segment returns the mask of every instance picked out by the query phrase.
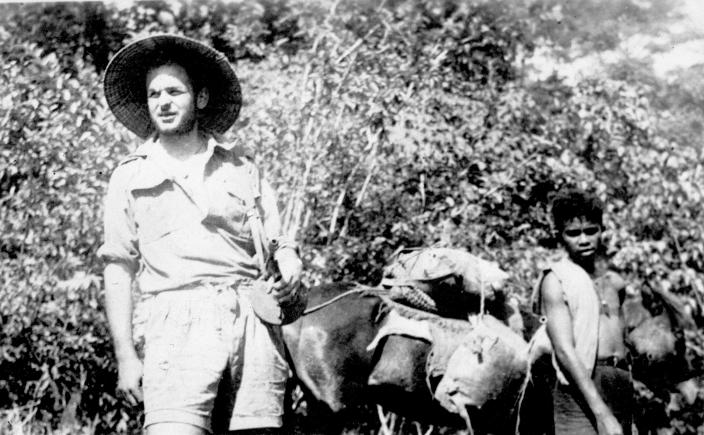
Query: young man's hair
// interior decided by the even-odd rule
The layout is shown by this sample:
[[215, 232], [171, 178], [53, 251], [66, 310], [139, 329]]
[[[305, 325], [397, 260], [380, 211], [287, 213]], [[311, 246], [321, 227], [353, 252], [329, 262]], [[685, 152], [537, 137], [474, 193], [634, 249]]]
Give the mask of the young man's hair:
[[165, 53], [160, 53], [153, 57], [146, 66], [146, 71], [147, 75], [151, 71], [157, 68], [168, 65], [174, 65], [182, 67], [185, 71], [188, 77], [195, 95], [204, 87], [204, 79], [198, 66], [193, 64], [193, 60], [188, 58], [184, 55], [172, 52], [163, 52]]
[[577, 188], [567, 188], [559, 191], [554, 198], [552, 202], [552, 214], [554, 225], [558, 231], [562, 231], [569, 222], [576, 218], [584, 218], [588, 221], [603, 226], [603, 203], [594, 195]]

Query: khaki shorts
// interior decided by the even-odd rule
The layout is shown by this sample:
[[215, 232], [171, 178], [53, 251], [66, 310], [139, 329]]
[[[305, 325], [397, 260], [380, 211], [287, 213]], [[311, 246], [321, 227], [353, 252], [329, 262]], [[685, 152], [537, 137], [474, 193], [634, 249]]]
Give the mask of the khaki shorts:
[[234, 291], [232, 287], [207, 285], [193, 289], [169, 291], [145, 295], [135, 311], [134, 331], [136, 340], [143, 340], [144, 370], [143, 384], [145, 413], [145, 427], [157, 423], [173, 422], [190, 424], [216, 433], [237, 430], [270, 427], [281, 427], [286, 382], [291, 373], [284, 357], [284, 346], [280, 328], [264, 324], [256, 317], [246, 297], [249, 286], [241, 283]]

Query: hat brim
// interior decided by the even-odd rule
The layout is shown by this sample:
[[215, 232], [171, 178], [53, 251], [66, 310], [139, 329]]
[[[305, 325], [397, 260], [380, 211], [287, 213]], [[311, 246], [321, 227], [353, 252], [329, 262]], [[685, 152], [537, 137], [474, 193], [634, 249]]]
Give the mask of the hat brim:
[[209, 92], [209, 101], [205, 108], [198, 112], [198, 128], [206, 132], [221, 134], [228, 130], [237, 119], [241, 106], [241, 89], [236, 75], [225, 55], [208, 46], [189, 38], [173, 35], [151, 35], [127, 45], [114, 56], [106, 68], [104, 79], [105, 96], [109, 107], [117, 119], [140, 138], [146, 139], [155, 131], [148, 111], [146, 89], [146, 76], [155, 59], [173, 57], [189, 71], [198, 71], [201, 83]]

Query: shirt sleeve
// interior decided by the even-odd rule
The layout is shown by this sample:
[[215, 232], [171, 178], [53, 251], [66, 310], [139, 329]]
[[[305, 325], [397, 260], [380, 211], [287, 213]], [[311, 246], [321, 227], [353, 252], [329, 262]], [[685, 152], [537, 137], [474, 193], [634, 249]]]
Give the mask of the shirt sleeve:
[[118, 167], [111, 177], [104, 203], [104, 241], [97, 254], [105, 263], [120, 262], [129, 266], [131, 270], [136, 271], [138, 266], [139, 254], [135, 223], [132, 209], [129, 199], [124, 167]]

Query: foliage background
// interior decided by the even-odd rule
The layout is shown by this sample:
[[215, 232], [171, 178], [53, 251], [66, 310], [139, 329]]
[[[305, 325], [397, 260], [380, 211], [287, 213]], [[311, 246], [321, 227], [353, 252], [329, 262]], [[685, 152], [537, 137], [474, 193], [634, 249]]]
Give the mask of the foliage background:
[[[101, 266], [94, 255], [101, 241], [102, 200], [108, 177], [119, 160], [136, 146], [135, 138], [116, 122], [105, 106], [100, 77], [109, 59], [127, 40], [141, 33], [174, 31], [208, 42], [228, 55], [241, 78], [245, 99], [241, 117], [227, 137], [249, 147], [279, 191], [285, 213], [298, 225], [309, 284], [348, 279], [375, 284], [385, 261], [398, 248], [442, 244], [462, 247], [498, 262], [514, 275], [514, 292], [526, 302], [539, 259], [554, 246], [546, 204], [561, 186], [576, 185], [595, 191], [608, 205], [608, 244], [613, 263], [633, 284], [631, 291], [648, 294], [655, 289], [678, 295], [700, 326], [704, 320], [704, 244], [702, 240], [702, 82], [695, 67], [676, 72], [680, 80], [667, 81], [657, 77], [647, 63], [624, 58], [593, 79], [570, 80], [556, 74], [537, 79], [526, 62], [537, 50], [561, 59], [615, 47], [626, 36], [663, 27], [675, 2], [522, 0], [471, 3], [457, 0], [358, 2], [260, 0], [221, 3], [197, 0], [191, 2], [79, 3], [0, 5], [0, 229], [0, 401], [2, 432], [12, 430], [99, 433], [134, 432], [139, 425], [139, 412], [114, 397], [115, 369], [102, 308]], [[704, 389], [686, 397], [675, 389], [657, 388], [644, 392], [658, 424], [677, 434], [704, 432]], [[700, 332], [686, 331], [691, 354], [697, 354]]]

